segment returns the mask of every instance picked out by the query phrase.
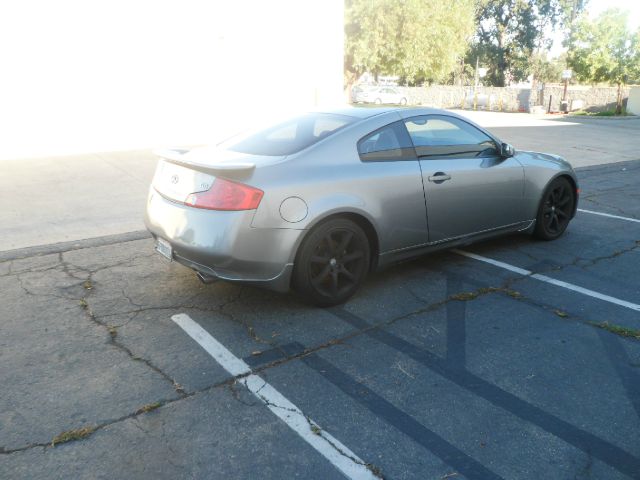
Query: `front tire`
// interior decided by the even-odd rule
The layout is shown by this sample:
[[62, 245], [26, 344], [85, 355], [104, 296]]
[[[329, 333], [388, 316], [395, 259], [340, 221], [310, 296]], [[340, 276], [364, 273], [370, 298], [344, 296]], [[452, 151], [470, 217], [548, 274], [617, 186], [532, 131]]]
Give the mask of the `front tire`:
[[379, 105], [383, 104], [382, 103], [382, 100], [380, 98], [376, 98], [374, 101], [374, 104]]
[[294, 265], [293, 282], [294, 289], [300, 293], [304, 299], [318, 306], [325, 307], [343, 303], [355, 293], [364, 281], [369, 270], [370, 260], [370, 248], [367, 236], [357, 224], [347, 219], [333, 219], [319, 225], [311, 231], [301, 246]]
[[560, 237], [565, 231], [571, 219], [575, 207], [576, 197], [573, 187], [567, 179], [560, 177], [552, 181], [545, 190], [537, 213], [535, 229], [533, 235], [537, 238], [544, 240], [554, 240]]

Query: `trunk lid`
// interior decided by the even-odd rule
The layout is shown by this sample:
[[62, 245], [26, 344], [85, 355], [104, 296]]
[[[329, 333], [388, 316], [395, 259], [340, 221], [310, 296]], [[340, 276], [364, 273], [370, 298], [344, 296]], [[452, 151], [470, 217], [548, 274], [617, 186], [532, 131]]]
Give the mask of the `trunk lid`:
[[174, 201], [185, 202], [190, 194], [209, 190], [217, 176], [232, 179], [244, 179], [249, 177], [255, 169], [263, 166], [281, 162], [287, 157], [262, 156], [240, 153], [215, 147], [202, 147], [191, 150], [177, 149], [160, 150], [153, 152], [160, 157], [152, 183], [154, 189], [164, 196]]

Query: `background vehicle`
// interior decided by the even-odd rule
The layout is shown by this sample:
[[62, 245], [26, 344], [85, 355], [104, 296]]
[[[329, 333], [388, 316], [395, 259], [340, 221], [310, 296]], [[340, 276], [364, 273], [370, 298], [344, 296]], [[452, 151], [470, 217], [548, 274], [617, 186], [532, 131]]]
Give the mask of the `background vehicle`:
[[389, 104], [407, 105], [407, 98], [397, 89], [393, 87], [383, 86], [381, 87], [369, 87], [371, 88], [357, 87], [358, 91], [353, 96], [353, 102], [358, 103]]
[[360, 287], [369, 271], [407, 258], [511, 232], [526, 231], [548, 240], [561, 236], [577, 209], [577, 179], [570, 165], [558, 156], [531, 152], [518, 152], [475, 124], [453, 113], [432, 109], [376, 108], [352, 108], [299, 116], [274, 126], [230, 140], [216, 147], [162, 152], [147, 203], [146, 225], [157, 240], [157, 251], [197, 271], [203, 281], [219, 278], [287, 291], [291, 285], [310, 301], [322, 306], [342, 303]]

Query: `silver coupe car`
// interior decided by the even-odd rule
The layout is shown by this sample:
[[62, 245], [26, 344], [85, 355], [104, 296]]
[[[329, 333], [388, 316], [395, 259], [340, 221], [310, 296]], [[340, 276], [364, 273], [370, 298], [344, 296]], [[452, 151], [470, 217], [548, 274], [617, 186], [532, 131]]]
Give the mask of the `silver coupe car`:
[[338, 304], [349, 298], [362, 284], [369, 272], [408, 258], [513, 232], [528, 232], [541, 239], [552, 240], [562, 235], [576, 211], [579, 191], [576, 176], [569, 163], [556, 155], [519, 151], [467, 119], [447, 111], [421, 108], [347, 108], [303, 114], [272, 126], [235, 137], [216, 146], [189, 150], [173, 149], [162, 151], [147, 201], [145, 222], [156, 241], [157, 252], [196, 271], [200, 279], [207, 283], [217, 279], [263, 286], [282, 292], [293, 288], [309, 301], [322, 306]]

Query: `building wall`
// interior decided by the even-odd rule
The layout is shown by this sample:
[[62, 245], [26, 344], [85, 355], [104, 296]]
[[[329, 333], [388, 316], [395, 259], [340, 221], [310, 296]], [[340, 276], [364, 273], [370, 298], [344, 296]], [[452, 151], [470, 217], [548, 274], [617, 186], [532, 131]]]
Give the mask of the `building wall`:
[[249, 116], [262, 117], [343, 100], [343, 2], [339, 0], [287, 0], [228, 2], [201, 0], [113, 0], [102, 2], [79, 0], [22, 0], [0, 3], [0, 133], [0, 158], [7, 158], [207, 143], [249, 125]]
[[640, 115], [640, 86], [636, 87], [632, 87], [629, 94], [627, 106], [627, 112], [636, 115]]

